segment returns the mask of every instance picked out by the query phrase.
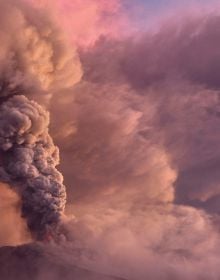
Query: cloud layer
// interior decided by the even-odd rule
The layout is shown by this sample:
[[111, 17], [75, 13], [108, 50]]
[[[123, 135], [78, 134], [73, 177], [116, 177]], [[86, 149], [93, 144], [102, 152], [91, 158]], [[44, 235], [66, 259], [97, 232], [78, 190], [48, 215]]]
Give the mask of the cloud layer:
[[[84, 73], [82, 81], [71, 91], [52, 99], [51, 107], [54, 124], [52, 130], [57, 143], [61, 147], [62, 161], [61, 166], [67, 185], [68, 198], [67, 213], [75, 213], [76, 221], [71, 223], [69, 238], [78, 241], [77, 246], [91, 249], [95, 256], [92, 260], [85, 257], [83, 261], [96, 267], [130, 279], [157, 279], [211, 279], [219, 274], [218, 265], [218, 220], [219, 178], [218, 174], [219, 126], [219, 93], [218, 74], [219, 52], [219, 27], [220, 23], [218, 14], [202, 14], [198, 16], [186, 15], [184, 20], [173, 19], [157, 31], [140, 34], [136, 37], [119, 40], [107, 37], [100, 38], [95, 45], [87, 49], [80, 49], [80, 57]], [[56, 115], [61, 115], [63, 105], [66, 113], [57, 119]], [[210, 268], [204, 272], [203, 266]], [[56, 131], [57, 123], [61, 129]]]

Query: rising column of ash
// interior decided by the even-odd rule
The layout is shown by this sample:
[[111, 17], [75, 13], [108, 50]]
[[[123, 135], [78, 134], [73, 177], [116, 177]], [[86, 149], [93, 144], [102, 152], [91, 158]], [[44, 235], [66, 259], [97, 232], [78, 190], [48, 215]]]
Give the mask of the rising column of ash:
[[58, 150], [48, 133], [49, 116], [47, 112], [40, 106], [36, 102], [28, 100], [24, 95], [11, 97], [0, 106], [0, 147], [1, 155], [0, 180], [9, 184], [18, 192], [21, 197], [22, 205], [22, 216], [27, 219], [27, 223], [30, 230], [37, 239], [43, 239], [47, 230], [54, 228], [58, 223], [65, 206], [66, 194], [62, 176], [56, 169], [59, 159]]
[[47, 96], [60, 88], [68, 87], [80, 79], [81, 75], [80, 63], [77, 54], [68, 48], [59, 32], [45, 15], [17, 1], [6, 1], [0, 0], [0, 39], [2, 43], [0, 47], [0, 181], [5, 182], [17, 192], [21, 199], [21, 205], [22, 215], [26, 220], [33, 237], [38, 240], [44, 240], [50, 231], [55, 235], [65, 207], [66, 193], [62, 175], [56, 168], [59, 161], [59, 152], [48, 132], [49, 118], [49, 113], [35, 101], [31, 99], [39, 100], [42, 93]]

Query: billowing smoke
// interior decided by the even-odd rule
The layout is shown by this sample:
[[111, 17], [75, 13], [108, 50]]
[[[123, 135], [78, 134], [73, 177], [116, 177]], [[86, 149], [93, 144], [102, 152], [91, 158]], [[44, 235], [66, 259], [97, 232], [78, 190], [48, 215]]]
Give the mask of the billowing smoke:
[[[84, 71], [83, 80], [62, 98], [62, 94], [53, 97], [51, 107], [53, 128], [52, 133], [61, 149], [62, 157], [61, 169], [67, 184], [68, 201], [67, 208], [68, 215], [74, 213], [76, 217], [75, 221], [68, 224], [68, 239], [73, 240], [73, 248], [83, 248], [89, 252], [82, 254], [81, 261], [92, 268], [131, 280], [136, 279], [179, 279], [217, 279], [219, 274], [219, 171], [219, 87], [219, 53], [220, 37], [219, 33], [220, 19], [218, 13], [180, 16], [184, 19], [172, 19], [156, 30], [126, 39], [118, 40], [108, 37], [101, 37], [94, 46], [79, 51]], [[65, 115], [61, 114], [65, 107]], [[57, 123], [61, 129], [57, 131]]]
[[63, 184], [63, 180], [62, 176], [56, 169], [59, 159], [58, 150], [48, 133], [48, 126], [49, 120], [48, 113], [34, 101], [30, 101], [23, 95], [19, 95], [10, 98], [2, 103], [0, 107], [0, 136], [1, 162], [0, 177], [1, 181], [7, 183], [14, 188], [20, 194], [22, 201], [22, 216], [27, 219], [28, 227], [37, 239], [42, 239], [45, 235], [47, 227], [56, 227], [64, 210], [66, 198], [65, 188]]
[[[217, 8], [214, 14], [205, 12], [179, 14], [150, 31], [146, 32], [139, 28], [138, 34], [131, 33], [131, 37], [118, 36], [111, 30], [126, 1], [113, 1], [85, 0], [86, 9], [83, 1], [54, 1], [58, 10], [55, 18], [62, 26], [68, 26], [72, 42], [77, 42], [77, 52], [66, 45], [64, 37], [48, 18], [48, 14], [17, 2], [1, 3], [4, 10], [0, 19], [1, 28], [0, 71], [2, 77], [0, 99], [0, 136], [1, 180], [17, 192], [20, 199], [16, 207], [21, 207], [21, 211], [34, 238], [42, 241], [48, 233], [57, 236], [60, 231], [60, 221], [62, 217], [62, 231], [66, 238], [57, 238], [57, 243], [35, 243], [25, 246], [0, 249], [0, 257], [8, 266], [0, 265], [0, 274], [5, 279], [16, 279], [17, 271], [22, 271], [20, 280], [29, 279], [29, 272], [35, 271], [33, 279], [106, 279], [101, 273], [128, 280], [202, 280], [218, 279], [220, 274], [219, 209], [220, 193], [219, 189], [220, 125], [219, 81], [220, 59], [220, 19]], [[48, 133], [49, 117], [46, 109], [38, 105], [39, 101], [51, 111], [50, 131], [54, 141], [60, 148], [62, 158], [60, 167], [67, 187], [65, 192], [62, 175], [55, 169], [59, 162], [58, 151]], [[128, 29], [127, 22], [115, 32], [124, 35]], [[42, 0], [40, 7], [52, 2]], [[88, 270], [99, 272], [87, 275]], [[88, 25], [86, 31], [82, 32], [84, 24]], [[69, 12], [76, 16], [68, 19]], [[21, 232], [27, 232], [23, 224]], [[64, 217], [64, 208], [67, 197], [67, 203]], [[132, 4], [126, 6], [127, 11]]]
[[18, 193], [21, 199], [21, 207], [22, 217], [26, 219], [28, 227], [35, 239], [42, 240], [47, 232], [55, 232], [64, 210], [66, 199], [66, 194], [62, 176], [55, 168], [59, 162], [59, 152], [48, 132], [49, 114], [45, 109], [26, 96], [38, 100], [43, 99], [47, 101], [51, 94], [58, 90], [62, 83], [62, 88], [67, 88], [80, 79], [81, 73], [80, 65], [77, 55], [69, 49], [57, 28], [39, 11], [33, 10], [19, 2], [7, 1], [0, 1], [1, 9], [0, 21], [1, 29], [0, 36], [1, 40], [0, 55], [0, 153], [1, 157], [0, 170], [0, 181], [6, 183]]

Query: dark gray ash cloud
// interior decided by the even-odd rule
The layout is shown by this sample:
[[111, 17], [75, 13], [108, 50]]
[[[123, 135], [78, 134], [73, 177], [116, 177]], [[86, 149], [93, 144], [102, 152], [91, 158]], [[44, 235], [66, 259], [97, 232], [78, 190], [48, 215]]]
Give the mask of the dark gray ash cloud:
[[69, 48], [58, 28], [54, 26], [49, 17], [43, 12], [35, 10], [21, 2], [9, 1], [0, 1], [1, 10], [0, 15], [1, 30], [0, 35], [1, 44], [0, 51], [0, 152], [1, 156], [0, 171], [0, 181], [6, 183], [18, 193], [21, 198], [21, 206], [22, 216], [27, 220], [27, 224], [34, 238], [40, 240], [44, 239], [47, 233], [55, 230], [63, 214], [66, 200], [65, 188], [63, 184], [63, 178], [56, 168], [59, 162], [59, 152], [48, 132], [49, 120], [49, 112], [31, 99], [42, 100], [46, 104], [53, 93], [61, 87], [67, 88], [75, 83], [81, 76], [80, 62], [76, 53]]

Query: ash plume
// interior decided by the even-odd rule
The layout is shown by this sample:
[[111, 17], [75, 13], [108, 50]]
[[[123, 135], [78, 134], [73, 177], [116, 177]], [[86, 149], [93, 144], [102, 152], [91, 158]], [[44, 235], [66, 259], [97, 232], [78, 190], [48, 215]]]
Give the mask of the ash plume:
[[48, 227], [52, 227], [56, 226], [64, 209], [66, 197], [62, 175], [55, 169], [59, 161], [58, 150], [48, 133], [48, 126], [49, 120], [48, 113], [34, 101], [30, 101], [23, 95], [11, 97], [0, 106], [0, 147], [2, 160], [0, 170], [0, 177], [1, 181], [7, 183], [14, 188], [20, 194], [22, 202], [22, 216], [27, 219], [27, 223], [29, 228], [37, 239], [42, 239]]
[[52, 94], [56, 92], [62, 84], [62, 88], [68, 88], [81, 78], [81, 70], [79, 60], [75, 51], [69, 48], [59, 30], [55, 27], [50, 19], [41, 12], [19, 2], [9, 1], [0, 1], [0, 24], [1, 28], [0, 37], [1, 42], [0, 53], [0, 159], [0, 181], [7, 184], [16, 191], [20, 197], [22, 217], [26, 219], [28, 227], [34, 239], [42, 240], [48, 232], [56, 232], [60, 220], [63, 213], [66, 201], [66, 193], [62, 175], [56, 168], [59, 163], [59, 152], [48, 132], [49, 120], [49, 113], [35, 101], [38, 100], [48, 100]]
[[[35, 242], [17, 247], [0, 247], [0, 275], [4, 280], [27, 279], [41, 280], [50, 279], [107, 279], [102, 275], [112, 275], [113, 279], [140, 280], [204, 280], [219, 279], [220, 267], [219, 213], [220, 191], [219, 161], [220, 153], [220, 85], [219, 81], [220, 59], [220, 19], [219, 12], [195, 14], [179, 14], [156, 28], [145, 32], [140, 28], [137, 34], [131, 33], [129, 37], [122, 36], [127, 27], [121, 30], [117, 24], [117, 36], [113, 35], [111, 21], [115, 23], [115, 17], [110, 16], [116, 8], [116, 15], [122, 9], [118, 5], [111, 7], [105, 23], [107, 1], [85, 0], [88, 5], [84, 11], [84, 1], [61, 0], [53, 1], [42, 0], [40, 5], [46, 7], [47, 3], [58, 4], [56, 19], [60, 25], [68, 26], [70, 36], [77, 31], [70, 39], [75, 43], [82, 32], [84, 24], [90, 26], [78, 41], [77, 48], [79, 58], [73, 46], [69, 48], [63, 36], [48, 17], [48, 13], [36, 10], [19, 2], [0, 2], [0, 39], [2, 43], [0, 49], [0, 180], [17, 193], [16, 202], [35, 240], [48, 240], [48, 234], [52, 234], [58, 242]], [[61, 169], [67, 187], [65, 191], [62, 175], [56, 169], [59, 159], [58, 150], [52, 140], [59, 145], [62, 156]], [[47, 131], [50, 124], [49, 114], [44, 107], [49, 108], [51, 113], [51, 138]], [[8, 242], [3, 233], [3, 244], [21, 244], [21, 239], [14, 243]], [[70, 13], [75, 14], [74, 20], [65, 18]], [[90, 10], [93, 17], [89, 21]], [[117, 0], [113, 3], [125, 3]], [[62, 238], [61, 229], [66, 238]]]

